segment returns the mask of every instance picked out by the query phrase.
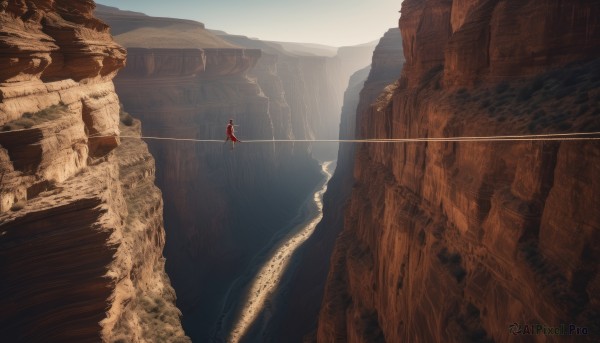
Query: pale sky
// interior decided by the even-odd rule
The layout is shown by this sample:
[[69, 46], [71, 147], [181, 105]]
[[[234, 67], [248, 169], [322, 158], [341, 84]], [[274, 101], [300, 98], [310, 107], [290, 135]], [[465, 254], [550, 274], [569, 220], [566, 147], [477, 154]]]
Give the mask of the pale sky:
[[324, 44], [334, 46], [356, 45], [379, 39], [390, 27], [397, 27], [402, 0], [239, 0], [96, 0], [101, 4], [144, 13], [153, 16], [171, 17], [196, 20], [204, 23], [207, 28], [221, 30], [231, 34], [238, 34], [268, 40]]

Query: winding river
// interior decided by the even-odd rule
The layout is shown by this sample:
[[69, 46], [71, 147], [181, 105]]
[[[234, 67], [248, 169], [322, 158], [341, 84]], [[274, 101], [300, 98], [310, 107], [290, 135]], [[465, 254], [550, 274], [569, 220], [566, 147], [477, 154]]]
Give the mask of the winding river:
[[[301, 218], [301, 224], [297, 225], [286, 236], [279, 238], [267, 252], [259, 254], [255, 259], [264, 262], [256, 264], [252, 263], [252, 267], [236, 280], [229, 290], [217, 330], [213, 335], [214, 341], [226, 341], [232, 343], [238, 343], [261, 313], [276, 290], [283, 275], [294, 253], [312, 234], [323, 216], [323, 196], [326, 191], [328, 182], [332, 175], [333, 161], [321, 163], [324, 179], [314, 192], [312, 199], [308, 199], [297, 215], [297, 219]], [[231, 299], [240, 295], [246, 295], [241, 300]]]

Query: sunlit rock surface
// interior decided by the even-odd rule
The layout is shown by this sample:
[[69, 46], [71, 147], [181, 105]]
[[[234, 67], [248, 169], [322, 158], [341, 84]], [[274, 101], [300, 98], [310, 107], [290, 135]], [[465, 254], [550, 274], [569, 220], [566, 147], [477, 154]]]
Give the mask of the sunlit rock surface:
[[125, 50], [113, 42], [106, 25], [93, 16], [94, 3], [90, 1], [13, 1], [2, 3], [0, 19], [0, 206], [0, 335], [4, 341], [111, 341], [190, 341], [184, 335], [174, 303], [175, 295], [164, 270], [162, 251], [164, 244], [161, 192], [154, 185], [155, 162], [140, 139], [118, 140], [119, 133], [139, 135], [139, 122], [133, 122], [131, 127], [119, 126], [119, 101], [111, 81], [125, 61]]
[[[525, 141], [521, 142], [472, 142], [373, 144], [358, 144], [354, 170], [354, 182], [342, 232], [334, 249], [316, 337], [318, 342], [513, 342], [517, 337], [535, 342], [573, 342], [596, 341], [599, 330], [599, 286], [600, 185], [596, 176], [600, 171], [600, 147], [596, 141]], [[600, 66], [598, 5], [590, 2], [528, 1], [479, 1], [405, 0], [400, 21], [406, 61], [398, 86], [387, 88], [367, 111], [357, 113], [357, 133], [360, 138], [401, 138], [508, 135], [600, 131]], [[595, 336], [512, 336], [509, 324], [543, 324], [554, 328], [564, 323], [584, 327]]]

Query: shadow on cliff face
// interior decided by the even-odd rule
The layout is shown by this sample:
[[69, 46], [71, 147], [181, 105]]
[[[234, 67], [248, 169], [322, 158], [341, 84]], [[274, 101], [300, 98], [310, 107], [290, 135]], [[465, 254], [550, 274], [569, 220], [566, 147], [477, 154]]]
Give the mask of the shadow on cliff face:
[[[344, 232], [337, 242], [320, 319], [319, 340], [350, 339], [361, 332], [368, 319], [357, 320], [364, 311], [377, 310], [386, 340], [399, 341], [417, 337], [424, 341], [478, 342], [505, 341], [511, 338], [505, 323], [522, 318], [530, 322], [551, 323], [573, 323], [598, 333], [598, 316], [595, 287], [598, 249], [593, 247], [598, 237], [597, 193], [598, 149], [595, 141], [566, 141], [490, 142], [434, 144], [408, 144], [364, 145], [358, 150], [355, 171], [356, 180]], [[586, 132], [600, 131], [600, 59], [580, 61], [533, 76], [484, 83], [468, 88], [443, 88], [443, 67], [434, 67], [412, 88], [399, 88], [381, 104], [379, 116], [363, 116], [364, 136], [384, 131], [392, 137], [454, 137]], [[365, 245], [370, 253], [363, 256], [376, 256], [374, 267], [359, 253]], [[595, 341], [595, 337], [562, 337], [568, 342]], [[443, 322], [439, 328], [432, 328], [430, 322]]]
[[[529, 137], [523, 141], [421, 142], [357, 145], [354, 184], [341, 235], [336, 242], [316, 336], [319, 342], [363, 341], [364, 325], [377, 325], [388, 342], [417, 341], [421, 342], [556, 341], [597, 341], [597, 336], [517, 337], [506, 327], [515, 321], [553, 325], [570, 322], [598, 333], [598, 323], [599, 189], [600, 150], [596, 140], [554, 140]], [[358, 115], [357, 124], [359, 138], [481, 137], [589, 132], [600, 129], [599, 90], [600, 25], [597, 19], [600, 7], [593, 1], [467, 1], [404, 0], [400, 21], [407, 62], [396, 89], [391, 89], [371, 111]], [[378, 322], [364, 318], [363, 314], [376, 312]]]

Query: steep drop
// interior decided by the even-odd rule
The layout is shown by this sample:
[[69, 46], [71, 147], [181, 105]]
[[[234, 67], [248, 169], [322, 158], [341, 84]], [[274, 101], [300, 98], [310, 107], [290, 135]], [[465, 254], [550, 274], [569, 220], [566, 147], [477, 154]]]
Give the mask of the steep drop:
[[[330, 255], [336, 238], [343, 228], [343, 216], [352, 187], [353, 181], [352, 176], [356, 143], [342, 143], [339, 148], [336, 170], [328, 186], [328, 190], [324, 197], [324, 213], [323, 220], [316, 229], [314, 234], [300, 250], [294, 260], [298, 269], [291, 269], [287, 276], [290, 280], [288, 290], [279, 294], [278, 300], [274, 305], [275, 318], [270, 328], [273, 332], [276, 341], [302, 342], [305, 336], [311, 337], [315, 335], [319, 310], [322, 302], [324, 289], [328, 271]], [[402, 53], [402, 39], [398, 29], [394, 28], [385, 33], [378, 43], [373, 53], [371, 66], [358, 71], [351, 77], [344, 98], [344, 104], [342, 108], [339, 139], [350, 140], [356, 138], [356, 114], [367, 110], [383, 89], [396, 81], [401, 71], [404, 60]]]
[[[145, 136], [224, 139], [226, 122], [232, 118], [237, 126], [236, 133], [241, 140], [310, 138], [332, 130], [326, 122], [330, 120], [327, 108], [336, 108], [336, 89], [329, 78], [336, 78], [334, 62], [326, 58], [294, 56], [275, 47], [274, 52], [256, 49], [254, 45], [264, 46], [261, 41], [249, 46], [228, 42], [204, 29], [202, 24], [184, 21], [169, 25], [164, 32], [157, 23], [168, 19], [118, 12], [114, 9], [102, 9], [101, 17], [119, 29], [116, 39], [127, 46], [129, 57], [128, 64], [115, 80], [117, 90], [126, 110], [143, 120]], [[150, 142], [149, 146], [157, 161], [157, 183], [163, 191], [165, 202], [165, 222], [167, 227], [166, 266], [177, 293], [186, 331], [194, 340], [208, 341], [212, 331], [219, 326], [219, 315], [228, 296], [227, 289], [249, 266], [251, 261], [296, 214], [306, 198], [322, 178], [313, 146], [305, 143], [289, 144], [238, 144], [233, 151], [225, 144], [204, 145], [187, 142]], [[176, 37], [169, 47], [147, 45], [150, 40], [139, 32], [167, 35], [182, 25], [205, 38], [191, 42]], [[123, 18], [128, 16], [132, 18], [125, 26]]]
[[[404, 342], [512, 342], [515, 338], [508, 325], [538, 323], [554, 327], [566, 322], [598, 333], [598, 270], [600, 219], [597, 175], [600, 170], [600, 148], [596, 142], [512, 142], [400, 143], [358, 146], [354, 170], [354, 186], [344, 221], [344, 230], [336, 242], [316, 339], [320, 342]], [[600, 26], [596, 20], [600, 7], [590, 2], [532, 1], [441, 1], [405, 0], [400, 21], [406, 62], [397, 88], [387, 90], [370, 109], [357, 115], [358, 137], [415, 138], [598, 131], [600, 127], [598, 103], [600, 88]], [[593, 336], [560, 336], [561, 341], [595, 341]], [[533, 341], [554, 340], [554, 336], [530, 337]]]
[[275, 295], [282, 293], [285, 286], [285, 274], [293, 256], [301, 245], [310, 238], [323, 217], [323, 196], [327, 189], [332, 173], [333, 161], [322, 163], [322, 172], [324, 177], [320, 185], [316, 187], [314, 194], [308, 198], [299, 210], [297, 216], [288, 225], [294, 227], [285, 236], [273, 238], [272, 245], [267, 245], [261, 255], [265, 254], [269, 257], [265, 260], [261, 256], [257, 256], [256, 261], [264, 261], [261, 265], [252, 265], [248, 271], [232, 285], [232, 287], [241, 286], [247, 291], [243, 303], [235, 304], [237, 294], [233, 300], [234, 304], [228, 304], [230, 308], [225, 308], [225, 319], [230, 321], [224, 325], [228, 334], [227, 338], [228, 342], [273, 340], [269, 332], [259, 329], [257, 333], [249, 332], [252, 328], [263, 328], [272, 325], [271, 319], [279, 314], [273, 311], [273, 306], [276, 301]]

